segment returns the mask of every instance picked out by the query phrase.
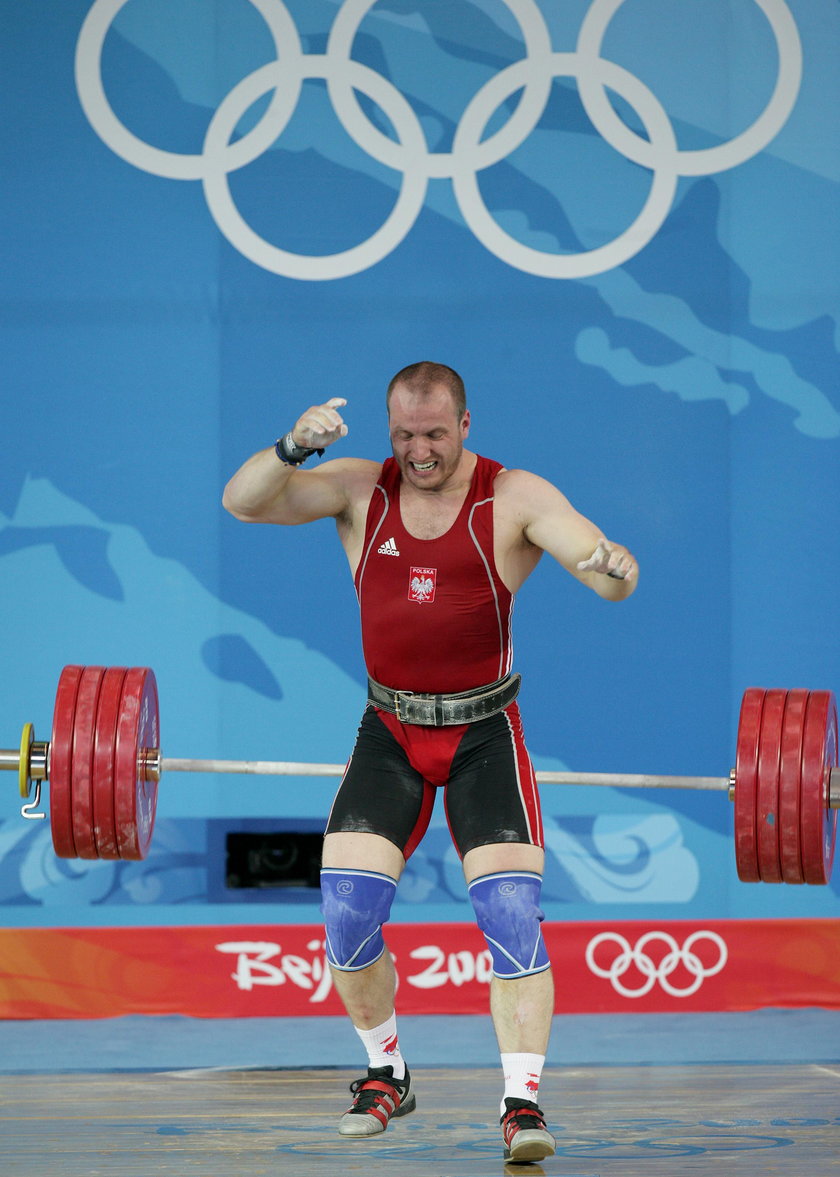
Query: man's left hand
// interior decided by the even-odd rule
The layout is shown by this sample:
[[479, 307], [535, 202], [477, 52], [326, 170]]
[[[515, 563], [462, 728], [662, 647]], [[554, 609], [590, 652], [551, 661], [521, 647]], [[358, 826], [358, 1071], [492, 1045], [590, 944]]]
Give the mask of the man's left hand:
[[636, 564], [634, 558], [625, 548], [611, 543], [601, 536], [593, 553], [586, 561], [580, 561], [577, 565], [578, 571], [590, 571], [604, 574], [618, 580], [630, 580], [636, 573]]

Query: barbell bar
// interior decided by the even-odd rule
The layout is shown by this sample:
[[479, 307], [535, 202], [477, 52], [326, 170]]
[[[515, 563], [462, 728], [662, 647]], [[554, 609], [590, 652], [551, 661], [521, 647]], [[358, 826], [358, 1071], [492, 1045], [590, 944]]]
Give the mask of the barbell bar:
[[[138, 860], [147, 856], [154, 824], [158, 784], [166, 772], [251, 775], [341, 777], [345, 764], [276, 761], [165, 758], [161, 752], [157, 683], [151, 668], [71, 666], [63, 668], [57, 689], [50, 742], [36, 740], [32, 723], [24, 724], [19, 749], [0, 750], [0, 770], [17, 771], [25, 818], [45, 818], [39, 810], [42, 781], [50, 784], [50, 823], [55, 854], [68, 858]], [[748, 688], [741, 702], [735, 765], [727, 777], [541, 771], [535, 774], [540, 784], [679, 789], [725, 792], [734, 805], [736, 869], [741, 881], [826, 884], [831, 877], [840, 797], [837, 706], [832, 691]], [[28, 802], [34, 782], [35, 799]]]

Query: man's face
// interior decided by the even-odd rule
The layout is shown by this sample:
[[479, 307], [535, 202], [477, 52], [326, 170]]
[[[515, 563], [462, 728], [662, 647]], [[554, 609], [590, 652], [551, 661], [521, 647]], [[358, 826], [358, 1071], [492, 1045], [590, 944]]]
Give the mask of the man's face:
[[463, 443], [469, 433], [469, 411], [459, 422], [451, 394], [445, 386], [436, 386], [430, 395], [421, 396], [398, 385], [392, 391], [390, 403], [389, 428], [393, 453], [405, 480], [412, 486], [422, 490], [439, 490], [445, 487], [459, 466], [463, 449]]

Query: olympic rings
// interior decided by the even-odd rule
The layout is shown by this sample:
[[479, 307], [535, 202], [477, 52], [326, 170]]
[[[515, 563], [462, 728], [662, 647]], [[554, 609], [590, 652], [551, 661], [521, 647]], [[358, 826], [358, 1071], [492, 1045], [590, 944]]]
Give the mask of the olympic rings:
[[[524, 93], [514, 113], [503, 127], [484, 142], [472, 144], [469, 166], [477, 170], [499, 162], [524, 141], [536, 127], [548, 101], [551, 87], [551, 71], [538, 71], [524, 78]], [[331, 100], [345, 129], [361, 148], [381, 162], [396, 169], [403, 168], [403, 161], [393, 141], [379, 131], [365, 116], [349, 87], [342, 91], [333, 85], [330, 89]], [[546, 62], [552, 53], [548, 30], [535, 0], [505, 0], [521, 26], [527, 56], [524, 61]], [[350, 59], [355, 36], [363, 18], [375, 6], [376, 0], [346, 0], [339, 12], [331, 31], [327, 47], [327, 56], [335, 55], [342, 59]], [[426, 173], [431, 178], [451, 178], [456, 166], [465, 166], [465, 159], [456, 162], [454, 145], [452, 152], [430, 153], [424, 149]]]
[[[476, 172], [472, 169], [456, 172], [453, 178], [454, 190], [461, 210], [477, 237], [491, 252], [519, 269], [545, 277], [562, 278], [584, 277], [616, 267], [638, 252], [640, 239], [649, 242], [661, 226], [670, 209], [678, 177], [673, 165], [661, 167], [656, 171], [648, 198], [640, 214], [624, 233], [605, 246], [580, 254], [549, 254], [522, 244], [505, 233], [492, 218], [481, 198]], [[670, 122], [660, 104], [641, 82], [622, 68], [599, 58], [596, 66], [614, 90], [630, 101], [631, 96], [654, 144], [661, 143], [674, 154], [675, 142]], [[487, 119], [504, 99], [522, 85], [521, 76], [529, 64], [526, 60], [507, 67], [478, 93], [466, 110], [456, 132], [453, 148], [454, 155], [468, 134], [477, 145]], [[555, 53], [550, 58], [552, 73], [575, 75], [580, 67], [576, 54]]]
[[[670, 211], [679, 177], [707, 175], [736, 167], [764, 149], [785, 125], [797, 98], [802, 72], [802, 52], [797, 27], [785, 0], [754, 0], [770, 25], [778, 51], [778, 77], [767, 106], [751, 126], [723, 144], [697, 151], [679, 149], [668, 114], [642, 80], [600, 55], [606, 29], [625, 0], [591, 0], [573, 53], [555, 52], [537, 0], [503, 0], [522, 31], [524, 56], [492, 77], [469, 100], [456, 126], [451, 152], [430, 151], [419, 118], [402, 92], [388, 79], [351, 58], [356, 34], [377, 0], [343, 0], [332, 24], [325, 54], [304, 54], [297, 27], [283, 0], [249, 0], [267, 23], [278, 59], [255, 70], [230, 91], [211, 118], [200, 154], [169, 152], [138, 139], [116, 116], [104, 92], [101, 56], [109, 29], [128, 0], [94, 0], [80, 31], [75, 64], [77, 95], [90, 125], [111, 150], [137, 168], [170, 179], [201, 180], [209, 209], [221, 232], [240, 253], [268, 271], [301, 280], [330, 280], [355, 274], [383, 260], [406, 238], [423, 207], [430, 178], [450, 179], [461, 214], [476, 238], [502, 261], [525, 272], [549, 278], [585, 278], [619, 266], [643, 249], [659, 230]], [[648, 198], [628, 228], [606, 244], [574, 254], [549, 253], [518, 242], [496, 223], [480, 194], [478, 174], [514, 152], [537, 129], [557, 76], [575, 77], [584, 109], [596, 130], [616, 152], [653, 173]], [[244, 220], [233, 202], [227, 175], [251, 163], [278, 141], [295, 111], [304, 79], [325, 78], [330, 99], [344, 131], [369, 157], [402, 176], [395, 205], [383, 224], [365, 241], [340, 253], [322, 256], [293, 254], [265, 241]], [[611, 89], [634, 108], [649, 138], [640, 137], [619, 118], [606, 95]], [[237, 122], [257, 99], [270, 92], [272, 96], [260, 118], [241, 139], [233, 140]], [[370, 98], [389, 118], [397, 139], [382, 133], [363, 112], [356, 91]], [[484, 140], [481, 135], [499, 106], [518, 91], [522, 92], [508, 120]]]
[[[750, 127], [728, 142], [702, 150], [677, 152], [679, 175], [701, 176], [730, 169], [757, 154], [774, 138], [787, 120], [797, 97], [802, 71], [802, 51], [795, 22], [784, 0], [755, 0], [768, 20], [775, 38], [779, 56], [779, 71], [774, 91], [763, 113]], [[653, 168], [660, 164], [658, 144], [645, 142], [621, 121], [613, 109], [599, 80], [597, 69], [603, 37], [610, 20], [625, 0], [595, 0], [583, 21], [577, 44], [577, 52], [583, 62], [578, 76], [581, 101], [592, 123], [607, 142], [623, 155], [644, 167]]]
[[331, 77], [334, 72], [345, 77], [348, 85], [361, 90], [379, 104], [393, 122], [402, 143], [409, 146], [411, 167], [403, 173], [404, 180], [397, 202], [385, 223], [365, 242], [341, 253], [316, 257], [293, 254], [266, 242], [245, 223], [232, 200], [222, 160], [238, 120], [254, 101], [282, 81], [280, 62], [274, 62], [260, 68], [237, 85], [222, 102], [209, 126], [205, 140], [205, 157], [220, 163], [204, 176], [204, 190], [208, 205], [220, 230], [243, 255], [265, 268], [288, 277], [306, 279], [333, 279], [359, 272], [385, 257], [402, 241], [413, 225], [424, 203], [427, 181], [422, 166], [424, 143], [421, 130], [405, 98], [380, 75], [355, 61], [334, 62], [328, 56], [302, 56], [299, 66], [301, 77]]
[[[201, 155], [169, 152], [149, 145], [133, 135], [116, 117], [104, 92], [101, 69], [101, 57], [106, 35], [115, 18], [129, 0], [95, 0], [82, 26], [76, 48], [75, 75], [78, 95], [85, 114], [94, 130], [113, 152], [140, 169], [162, 177], [183, 180], [201, 180], [213, 163], [206, 160], [206, 151]], [[279, 61], [291, 66], [288, 90], [278, 88], [263, 117], [246, 135], [228, 150], [227, 167], [232, 170], [245, 166], [269, 149], [288, 122], [297, 105], [302, 79], [294, 68], [302, 53], [297, 27], [281, 0], [249, 0], [265, 19], [273, 39]]]
[[[727, 945], [720, 935], [707, 929], [690, 934], [681, 948], [670, 934], [660, 931], [652, 931], [642, 936], [632, 948], [624, 936], [613, 932], [603, 932], [593, 938], [587, 946], [585, 957], [588, 966], [595, 975], [609, 979], [616, 992], [628, 998], [638, 998], [647, 994], [658, 981], [664, 991], [673, 997], [684, 998], [694, 994], [700, 987], [704, 979], [717, 974], [724, 968], [728, 958]], [[718, 961], [707, 968], [692, 950], [699, 940], [709, 940], [718, 950]], [[621, 950], [607, 969], [595, 962], [595, 953], [601, 944], [613, 942]], [[641, 985], [633, 990], [620, 981], [632, 964], [646, 978]], [[680, 963], [694, 977], [685, 988], [677, 988], [669, 979]], [[646, 953], [647, 945], [656, 941], [664, 943], [668, 950], [658, 964]]]

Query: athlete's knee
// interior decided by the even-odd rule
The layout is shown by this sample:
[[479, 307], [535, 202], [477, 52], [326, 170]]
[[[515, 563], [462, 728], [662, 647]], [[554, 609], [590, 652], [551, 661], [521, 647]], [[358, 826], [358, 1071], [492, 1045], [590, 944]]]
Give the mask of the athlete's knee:
[[476, 914], [478, 925], [485, 937], [491, 954], [494, 974], [500, 978], [513, 979], [544, 971], [550, 967], [540, 925], [544, 917], [539, 902], [542, 879], [539, 875], [529, 872], [506, 872], [480, 876], [469, 885], [469, 896]]
[[388, 919], [397, 884], [395, 880], [389, 876], [370, 871], [324, 868], [321, 872], [322, 913], [325, 921], [327, 958], [334, 967], [343, 971], [355, 971], [363, 969], [376, 962], [385, 950], [381, 927]]

